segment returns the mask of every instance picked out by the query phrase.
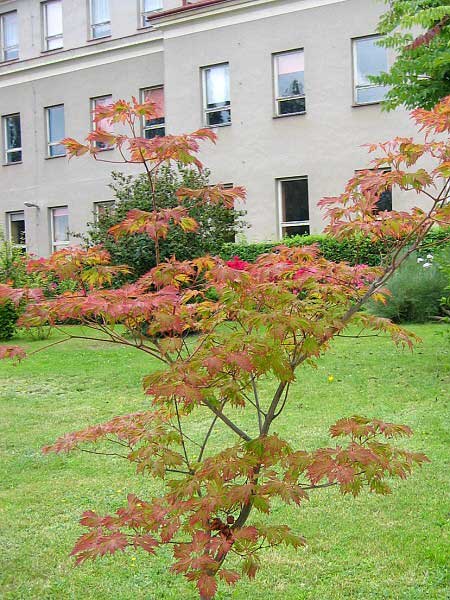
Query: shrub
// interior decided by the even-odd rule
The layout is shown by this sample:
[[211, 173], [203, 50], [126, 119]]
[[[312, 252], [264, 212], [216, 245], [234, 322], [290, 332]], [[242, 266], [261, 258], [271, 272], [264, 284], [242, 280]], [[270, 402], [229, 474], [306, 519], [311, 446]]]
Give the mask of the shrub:
[[432, 255], [428, 254], [429, 258], [423, 257], [415, 252], [405, 261], [386, 286], [390, 293], [386, 298], [385, 304], [371, 301], [369, 308], [375, 315], [387, 318], [396, 323], [405, 323], [410, 322], [423, 323], [438, 315], [443, 297], [447, 295], [446, 288], [448, 281], [444, 274], [433, 261]]
[[[98, 216], [97, 220], [88, 224], [88, 232], [85, 240], [88, 246], [101, 244], [110, 252], [112, 264], [125, 264], [131, 267], [132, 271], [126, 278], [122, 278], [117, 281], [134, 280], [150, 270], [156, 264], [154, 241], [145, 234], [123, 237], [117, 241], [109, 232], [111, 227], [123, 221], [130, 210], [137, 209], [148, 211], [153, 209], [153, 198], [157, 208], [172, 208], [180, 204], [175, 192], [180, 188], [201, 189], [208, 185], [208, 172], [201, 172], [179, 165], [175, 169], [167, 165], [160, 169], [155, 180], [155, 194], [153, 195], [148, 178], [144, 175], [133, 177], [116, 172], [112, 174], [111, 187], [117, 200], [115, 207]], [[207, 254], [217, 254], [224, 243], [232, 241], [243, 226], [243, 211], [229, 210], [222, 204], [206, 204], [202, 205], [189, 198], [182, 203], [189, 209], [189, 215], [196, 220], [199, 226], [195, 235], [178, 228], [172, 228], [166, 238], [160, 242], [161, 260], [176, 256], [181, 260], [186, 260]]]
[[[375, 241], [365, 236], [358, 235], [351, 239], [339, 240], [327, 235], [319, 234], [320, 235], [294, 236], [285, 239], [281, 242], [237, 243], [224, 243], [219, 254], [223, 259], [228, 260], [235, 256], [252, 263], [260, 255], [271, 251], [281, 243], [287, 247], [305, 246], [317, 243], [324, 257], [328, 260], [335, 262], [346, 261], [353, 265], [358, 264], [364, 264], [375, 266], [380, 265], [384, 257], [388, 255], [394, 244], [394, 240]], [[423, 242], [423, 251], [433, 251], [442, 246], [450, 243], [450, 230], [446, 228], [435, 228], [428, 233]]]
[[18, 311], [12, 302], [8, 301], [0, 303], [0, 340], [7, 340], [11, 339], [14, 335], [17, 329], [16, 324], [18, 317]]

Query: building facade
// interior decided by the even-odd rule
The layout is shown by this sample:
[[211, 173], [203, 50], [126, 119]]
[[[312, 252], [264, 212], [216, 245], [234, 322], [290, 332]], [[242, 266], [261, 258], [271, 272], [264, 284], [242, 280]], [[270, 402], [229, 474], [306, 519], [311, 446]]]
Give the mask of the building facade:
[[[82, 233], [95, 212], [114, 198], [108, 185], [114, 165], [97, 163], [87, 157], [68, 161], [59, 140], [65, 136], [83, 140], [92, 125], [92, 108], [116, 99], [150, 95], [164, 104], [164, 119], [142, 124], [143, 136], [189, 132], [208, 125], [218, 133], [217, 145], [203, 148], [201, 159], [212, 172], [211, 181], [247, 187], [248, 239], [276, 239], [299, 232], [320, 232], [325, 224], [316, 203], [321, 197], [339, 194], [354, 171], [368, 167], [368, 155], [362, 144], [413, 134], [413, 128], [406, 111], [382, 112], [380, 104], [385, 90], [371, 84], [368, 76], [387, 69], [393, 58], [376, 43], [375, 28], [384, 5], [376, 0], [205, 0], [191, 4], [171, 0], [0, 0], [0, 115], [2, 120], [0, 182], [0, 220], [8, 238], [40, 256], [76, 241], [69, 232]], [[382, 199], [386, 206], [403, 209], [414, 203], [414, 197], [389, 195]], [[119, 166], [118, 171], [137, 172], [132, 166]], [[114, 150], [107, 155], [114, 160]]]

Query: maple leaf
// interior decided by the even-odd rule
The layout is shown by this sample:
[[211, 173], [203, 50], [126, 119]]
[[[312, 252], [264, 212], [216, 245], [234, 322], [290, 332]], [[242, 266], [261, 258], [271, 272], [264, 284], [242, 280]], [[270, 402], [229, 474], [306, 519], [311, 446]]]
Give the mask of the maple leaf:
[[200, 593], [203, 600], [211, 600], [215, 595], [217, 591], [217, 583], [216, 578], [212, 576], [205, 573], [202, 573], [199, 578], [197, 582], [197, 587]]
[[235, 585], [240, 578], [240, 574], [235, 571], [224, 569], [220, 569], [217, 574], [218, 575], [220, 579], [224, 580], [228, 585]]

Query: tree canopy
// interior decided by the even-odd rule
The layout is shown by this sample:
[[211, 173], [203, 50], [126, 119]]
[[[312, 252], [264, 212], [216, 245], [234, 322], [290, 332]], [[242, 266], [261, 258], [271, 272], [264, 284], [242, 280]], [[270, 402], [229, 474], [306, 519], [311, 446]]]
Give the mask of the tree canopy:
[[380, 44], [387, 48], [392, 48], [397, 54], [396, 59], [389, 72], [373, 77], [373, 81], [381, 85], [391, 86], [384, 103], [384, 109], [391, 110], [402, 105], [409, 109], [420, 107], [430, 109], [438, 102], [450, 94], [450, 0], [384, 0], [390, 9], [381, 17], [377, 31], [384, 36]]

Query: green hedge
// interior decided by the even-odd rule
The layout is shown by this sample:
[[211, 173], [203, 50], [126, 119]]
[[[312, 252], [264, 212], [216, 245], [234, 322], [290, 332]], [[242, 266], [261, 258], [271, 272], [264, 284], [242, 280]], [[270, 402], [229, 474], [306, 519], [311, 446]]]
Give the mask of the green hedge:
[[[346, 261], [352, 264], [366, 264], [372, 266], [379, 265], [382, 259], [389, 251], [390, 244], [385, 242], [372, 242], [368, 237], [361, 237], [348, 240], [339, 241], [327, 235], [308, 235], [285, 238], [282, 242], [238, 243], [228, 243], [223, 245], [220, 255], [223, 259], [228, 260], [235, 256], [252, 263], [260, 255], [269, 252], [281, 243], [289, 247], [309, 245], [317, 243], [323, 255], [327, 259], [335, 262]], [[428, 234], [423, 244], [423, 248], [429, 251], [450, 242], [450, 229], [434, 229]]]

